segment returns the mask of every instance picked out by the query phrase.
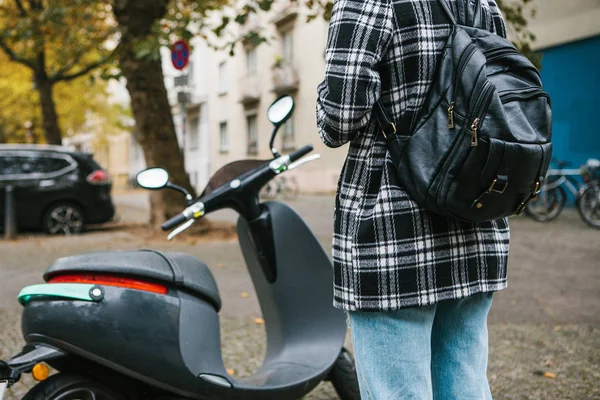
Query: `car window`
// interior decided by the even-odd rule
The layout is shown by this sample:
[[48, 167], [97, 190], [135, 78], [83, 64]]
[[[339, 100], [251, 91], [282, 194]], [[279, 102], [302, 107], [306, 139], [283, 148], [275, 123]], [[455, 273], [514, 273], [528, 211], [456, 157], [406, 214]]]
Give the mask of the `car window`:
[[10, 175], [14, 175], [19, 173], [18, 167], [18, 163], [16, 157], [9, 155], [0, 153], [0, 176]]
[[0, 153], [0, 176], [9, 179], [18, 179], [28, 177], [34, 179], [39, 178], [43, 178], [48, 174], [52, 175], [61, 174], [67, 171], [71, 164], [69, 159], [58, 156], [47, 156], [29, 152], [21, 154], [12, 154], [8, 153], [4, 154]]
[[55, 172], [70, 166], [70, 164], [67, 160], [62, 158], [48, 157], [40, 158], [36, 166], [36, 172], [46, 173]]

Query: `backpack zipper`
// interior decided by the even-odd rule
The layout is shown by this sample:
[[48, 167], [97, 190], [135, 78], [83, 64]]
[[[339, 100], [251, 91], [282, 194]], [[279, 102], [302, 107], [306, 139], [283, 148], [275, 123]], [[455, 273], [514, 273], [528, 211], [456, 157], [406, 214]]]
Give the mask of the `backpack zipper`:
[[449, 129], [453, 129], [455, 125], [454, 120], [454, 112], [455, 102], [451, 102], [448, 109], [448, 127]]
[[500, 98], [503, 104], [516, 100], [526, 100], [537, 97], [546, 97], [550, 102], [550, 96], [543, 89], [539, 88], [531, 88], [518, 92], [512, 92], [500, 94]]
[[471, 125], [471, 147], [475, 147], [478, 146], [478, 131], [480, 131], [481, 127], [482, 120], [487, 112], [491, 101], [491, 96], [493, 95], [494, 87], [489, 81], [486, 81], [481, 91], [474, 108], [474, 117], [473, 121]]
[[[459, 83], [460, 77], [464, 71], [468, 63], [477, 50], [477, 46], [473, 44], [470, 44], [467, 50], [464, 51], [459, 60], [457, 69], [457, 73], [455, 76], [455, 83], [454, 87], [453, 96], [456, 97]], [[454, 117], [454, 109], [455, 101], [453, 100], [450, 104], [448, 111], [448, 128], [451, 129], [455, 128]]]
[[486, 56], [486, 61], [489, 62], [506, 55], [513, 54], [521, 54], [518, 50], [511, 48], [500, 48], [502, 49], [497, 49], [489, 50], [486, 52], [484, 52], [485, 58]]

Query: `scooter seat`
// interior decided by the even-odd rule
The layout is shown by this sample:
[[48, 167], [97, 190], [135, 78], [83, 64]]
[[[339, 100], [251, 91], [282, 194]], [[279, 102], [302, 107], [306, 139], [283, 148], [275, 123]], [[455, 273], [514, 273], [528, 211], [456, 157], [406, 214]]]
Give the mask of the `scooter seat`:
[[44, 280], [47, 281], [56, 276], [75, 273], [114, 274], [123, 276], [143, 278], [173, 287], [182, 289], [204, 298], [208, 301], [219, 311], [221, 307], [221, 301], [216, 283], [212, 274], [207, 265], [197, 258], [184, 253], [170, 252], [162, 252], [151, 250], [141, 250], [139, 251], [124, 251], [102, 252], [82, 254], [61, 258], [52, 263], [44, 275]]

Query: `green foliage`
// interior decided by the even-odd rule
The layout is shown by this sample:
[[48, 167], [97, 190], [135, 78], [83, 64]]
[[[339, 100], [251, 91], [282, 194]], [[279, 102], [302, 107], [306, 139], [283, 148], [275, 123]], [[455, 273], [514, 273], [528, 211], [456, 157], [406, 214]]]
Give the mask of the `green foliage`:
[[[87, 132], [95, 131], [103, 134], [107, 134], [124, 129], [121, 120], [128, 115], [128, 111], [120, 106], [113, 105], [108, 102], [107, 85], [103, 80], [86, 77], [81, 77], [71, 81], [57, 83], [54, 88], [54, 97], [57, 107], [57, 111], [63, 128], [67, 135], [85, 130]], [[18, 63], [9, 61], [7, 56], [0, 52], [0, 94], [0, 129], [4, 136], [0, 141], [17, 142], [27, 142], [27, 132], [24, 126], [28, 120], [32, 123], [32, 135], [35, 142], [43, 142], [44, 135], [39, 97], [33, 87], [32, 73], [30, 69]]]
[[97, 0], [50, 0], [46, 1], [32, 0], [7, 0], [0, 3], [0, 47], [9, 58], [43, 74], [52, 82], [74, 79], [87, 73], [109, 60], [111, 53], [105, 46], [106, 41], [114, 35], [114, 22], [111, 18], [111, 6]]

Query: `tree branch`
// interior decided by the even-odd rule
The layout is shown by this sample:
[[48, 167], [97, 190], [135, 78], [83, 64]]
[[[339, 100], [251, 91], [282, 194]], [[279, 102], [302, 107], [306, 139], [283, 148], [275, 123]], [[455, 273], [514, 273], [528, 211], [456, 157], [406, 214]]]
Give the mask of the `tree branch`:
[[120, 46], [117, 46], [112, 52], [105, 57], [102, 58], [96, 62], [88, 65], [77, 72], [71, 74], [63, 75], [58, 75], [58, 72], [52, 75], [49, 79], [53, 82], [64, 81], [69, 81], [75, 79], [84, 75], [88, 73], [94, 69], [105, 63], [115, 55]]
[[51, 79], [55, 79], [55, 77], [60, 77], [67, 73], [70, 70], [81, 60], [84, 54], [84, 52], [80, 51], [73, 58], [73, 59], [55, 72], [55, 73], [51, 74]]
[[0, 38], [0, 47], [12, 61], [19, 63], [28, 67], [34, 70], [35, 70], [35, 66], [33, 62], [24, 58], [20, 57], [4, 42], [2, 38]]

